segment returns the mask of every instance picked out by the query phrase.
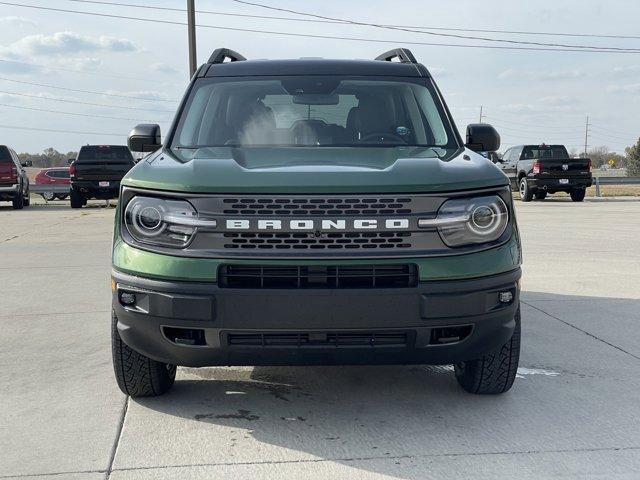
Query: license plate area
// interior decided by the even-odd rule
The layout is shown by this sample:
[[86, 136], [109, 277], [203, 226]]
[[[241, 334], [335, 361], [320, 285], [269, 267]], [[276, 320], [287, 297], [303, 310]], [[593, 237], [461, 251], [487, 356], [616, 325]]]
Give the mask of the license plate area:
[[99, 181], [98, 183], [99, 187], [108, 187], [110, 186], [110, 182], [108, 181]]
[[564, 185], [569, 183], [569, 180], [567, 179], [559, 179], [559, 184]]

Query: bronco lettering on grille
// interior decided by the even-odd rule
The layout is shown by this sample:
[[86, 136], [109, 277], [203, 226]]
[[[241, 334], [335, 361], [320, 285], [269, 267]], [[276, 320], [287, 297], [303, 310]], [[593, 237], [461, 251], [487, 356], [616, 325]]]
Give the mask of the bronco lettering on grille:
[[410, 223], [408, 219], [404, 218], [395, 218], [391, 219], [358, 219], [346, 220], [342, 219], [338, 220], [330, 219], [293, 219], [289, 220], [267, 219], [230, 219], [226, 220], [226, 230], [256, 230], [260, 231], [269, 230], [284, 230], [316, 231], [345, 230], [349, 229], [358, 230], [406, 230], [410, 228]]

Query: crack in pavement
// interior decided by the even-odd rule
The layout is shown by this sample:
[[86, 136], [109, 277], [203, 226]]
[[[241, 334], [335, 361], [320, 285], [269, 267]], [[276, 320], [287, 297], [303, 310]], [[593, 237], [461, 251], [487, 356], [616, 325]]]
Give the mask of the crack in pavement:
[[572, 328], [585, 334], [590, 337], [624, 353], [640, 361], [640, 356], [639, 356], [605, 340], [575, 325], [556, 316], [545, 311], [540, 308], [533, 305], [525, 301], [521, 300], [521, 302], [530, 307], [560, 322]]
[[529, 450], [507, 451], [470, 452], [406, 455], [371, 456], [336, 458], [264, 461], [246, 462], [226, 462], [183, 464], [113, 468], [109, 470], [74, 471], [8, 476], [0, 476], [0, 479], [25, 478], [40, 476], [50, 476], [79, 473], [106, 473], [119, 472], [148, 470], [224, 466], [271, 465], [316, 463], [333, 462], [352, 462], [376, 460], [391, 460], [433, 458], [448, 458], [511, 455], [538, 455], [560, 453], [584, 453], [609, 452], [640, 451], [640, 446], [632, 446], [628, 447], [601, 447], [569, 449]]
[[129, 405], [130, 397], [126, 396], [118, 426], [115, 440], [111, 450], [107, 469], [105, 472], [105, 480], [108, 480], [113, 470], [113, 466], [118, 447], [122, 436], [124, 424]]

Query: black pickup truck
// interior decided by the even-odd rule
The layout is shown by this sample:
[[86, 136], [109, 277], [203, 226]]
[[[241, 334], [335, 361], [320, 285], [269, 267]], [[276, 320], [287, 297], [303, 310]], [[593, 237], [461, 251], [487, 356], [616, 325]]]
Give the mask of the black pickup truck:
[[576, 202], [582, 202], [585, 196], [585, 189], [592, 185], [591, 160], [587, 158], [571, 158], [563, 145], [523, 145], [512, 147], [505, 152], [501, 161], [503, 172], [509, 177], [511, 185], [514, 191], [519, 191], [521, 200], [525, 202], [531, 201], [534, 197], [539, 200], [545, 199], [548, 193], [565, 192], [570, 194], [572, 200]]
[[86, 145], [81, 148], [76, 159], [70, 164], [70, 178], [71, 182], [70, 201], [72, 208], [80, 208], [86, 204], [88, 199], [113, 199], [118, 197], [120, 188], [120, 182], [123, 177], [135, 164], [132, 154], [127, 146], [115, 145]]

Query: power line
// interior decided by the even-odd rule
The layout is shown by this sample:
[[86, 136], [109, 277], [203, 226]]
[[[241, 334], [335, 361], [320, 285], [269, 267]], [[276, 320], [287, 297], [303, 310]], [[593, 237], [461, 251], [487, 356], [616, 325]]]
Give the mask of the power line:
[[[574, 48], [602, 50], [605, 47], [564, 44], [560, 44], [503, 39], [499, 39], [488, 37], [471, 36], [449, 33], [440, 33], [420, 30], [403, 27], [378, 24], [333, 17], [315, 14], [289, 9], [261, 4], [243, 0], [230, 0], [233, 2], [244, 5], [248, 5], [276, 11], [311, 17], [319, 19], [337, 21], [353, 25], [400, 31], [442, 37], [454, 38], [468, 40], [474, 40], [512, 44], [542, 46], [551, 47]], [[633, 49], [614, 47], [606, 47], [607, 49], [621, 51], [638, 51], [638, 49]]]
[[122, 134], [99, 132], [76, 131], [70, 130], [64, 130], [43, 128], [29, 127], [24, 126], [6, 125], [0, 125], [0, 128], [21, 130], [34, 131], [39, 131], [59, 133], [77, 134], [98, 135], [109, 136], [126, 137], [126, 135]]
[[4, 103], [0, 103], [0, 107], [6, 107], [25, 110], [35, 111], [49, 113], [60, 114], [94, 118], [98, 118], [118, 120], [126, 121], [139, 122], [153, 123], [153, 121], [149, 120], [134, 119], [130, 118], [118, 117], [95, 114], [87, 114], [74, 112], [70, 112], [29, 107], [8, 104]]
[[43, 87], [67, 91], [79, 93], [84, 93], [105, 96], [137, 100], [148, 101], [152, 101], [176, 103], [178, 100], [155, 99], [111, 93], [69, 88], [54, 85], [31, 82], [22, 80], [18, 80], [0, 76], [0, 80], [8, 81], [10, 82], [30, 85]]
[[135, 110], [148, 111], [168, 113], [174, 113], [170, 110], [151, 109], [145, 108], [131, 107], [116, 105], [112, 105], [97, 103], [86, 102], [68, 99], [52, 97], [44, 97], [36, 95], [27, 94], [0, 90], [0, 93], [11, 95], [33, 98], [41, 100], [48, 100], [68, 103], [72, 103], [84, 105], [104, 107], [111, 108], [117, 108], [131, 110]]
[[[444, 31], [455, 31], [479, 33], [493, 33], [519, 35], [535, 35], [569, 37], [603, 38], [618, 39], [640, 39], [640, 36], [611, 34], [586, 34], [560, 32], [499, 30], [491, 29], [477, 29], [461, 28], [407, 25], [380, 24], [385, 27], [390, 27]], [[264, 15], [246, 14], [205, 10], [196, 10], [197, 13], [224, 16], [245, 18], [277, 20], [309, 23], [332, 24], [348, 24], [347, 22], [335, 20], [296, 18]], [[88, 4], [108, 5], [113, 6], [122, 6], [163, 11], [168, 11], [184, 13], [186, 9], [167, 7], [163, 7], [117, 2], [111, 2], [92, 0], [66, 0], [72, 2]]]
[[[457, 44], [430, 42], [425, 42], [375, 39], [359, 37], [350, 37], [314, 34], [303, 34], [299, 33], [264, 30], [197, 24], [196, 27], [236, 32], [275, 35], [299, 38], [308, 38], [351, 41], [382, 44], [399, 43], [411, 45], [483, 49], [529, 51], [553, 51], [591, 53], [640, 54], [640, 49], [617, 50], [612, 48], [587, 49], [581, 48], [561, 48], [527, 47], [469, 44]], [[81, 11], [23, 4], [11, 2], [0, 2], [0, 5], [5, 5], [42, 10], [85, 15], [116, 19], [124, 19], [152, 23], [186, 26], [185, 22], [172, 21], [128, 16]]]

